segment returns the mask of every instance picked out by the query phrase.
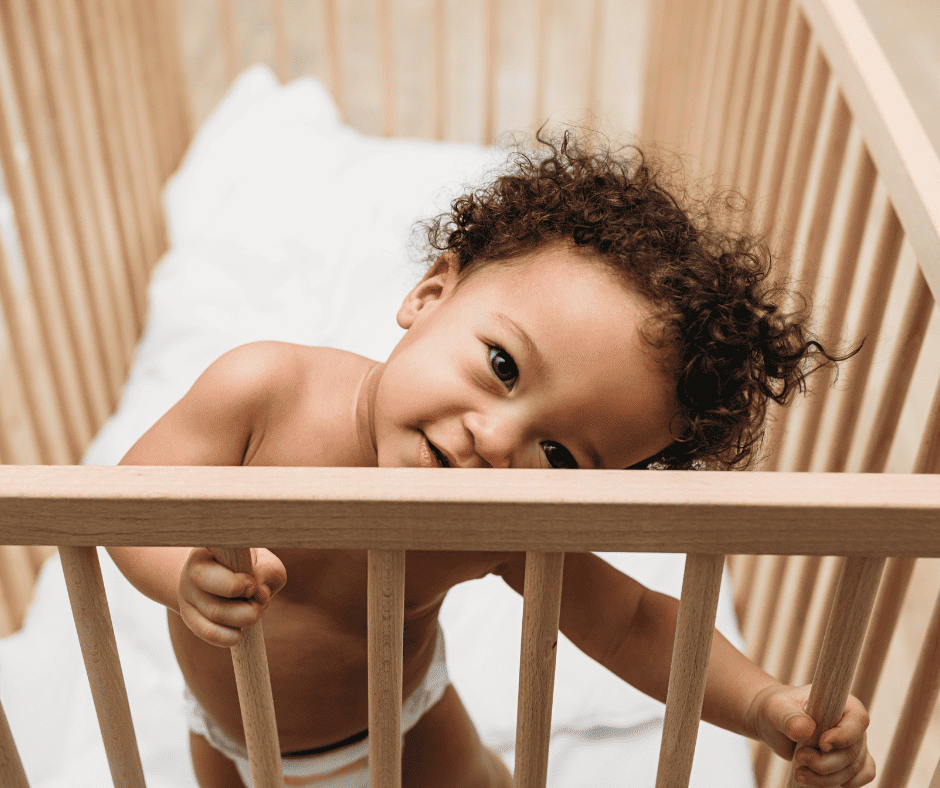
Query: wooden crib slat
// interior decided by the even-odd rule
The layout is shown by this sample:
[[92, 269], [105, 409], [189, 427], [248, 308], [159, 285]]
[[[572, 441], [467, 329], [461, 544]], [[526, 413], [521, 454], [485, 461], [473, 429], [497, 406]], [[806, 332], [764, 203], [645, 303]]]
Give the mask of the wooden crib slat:
[[524, 585], [524, 605], [522, 633], [514, 779], [514, 788], [546, 788], [552, 704], [562, 588], [564, 552], [529, 552], [526, 556], [526, 567]]
[[735, 39], [740, 33], [744, 14], [741, 5], [742, 0], [721, 0], [718, 15], [719, 38], [715, 44], [711, 85], [709, 89], [709, 98], [703, 123], [700, 153], [705, 168], [713, 166], [717, 157], [720, 140], [720, 131], [728, 112], [729, 90], [733, 77], [733, 65], [738, 54], [735, 48]]
[[793, 121], [794, 130], [784, 154], [781, 172], [776, 176], [779, 180], [765, 180], [760, 192], [768, 201], [763, 213], [771, 229], [775, 245], [778, 249], [782, 267], [776, 274], [778, 279], [785, 278], [792, 264], [791, 257], [793, 241], [803, 202], [810, 169], [809, 164], [816, 146], [831, 72], [819, 48], [813, 43], [807, 47], [813, 53], [805, 59], [809, 73], [802, 78]]
[[774, 674], [779, 680], [791, 683], [801, 640], [800, 635], [810, 616], [811, 607], [822, 564], [822, 557], [818, 556], [798, 556], [800, 575], [797, 589], [787, 609], [784, 643]]
[[916, 559], [892, 557], [887, 561], [882, 581], [852, 687], [852, 692], [867, 708], [871, 708], [872, 702], [915, 565]]
[[903, 788], [908, 781], [940, 690], [940, 596], [934, 606], [930, 622], [908, 690], [900, 720], [895, 730], [887, 758], [879, 772], [880, 785]]
[[735, 576], [735, 606], [738, 617], [739, 627], [742, 631], [750, 615], [750, 606], [749, 602], [760, 562], [762, 557], [755, 555], [743, 555], [740, 570], [736, 570]]
[[723, 555], [689, 553], [687, 557], [680, 602], [666, 704], [663, 736], [657, 775], [656, 788], [687, 788], [690, 777], [695, 745], [704, 697], [706, 679], [712, 644], [724, 559]]
[[[873, 197], [876, 173], [866, 146], [862, 143], [855, 166], [848, 208], [842, 227], [842, 236], [834, 271], [831, 292], [833, 297], [828, 301], [819, 333], [824, 342], [839, 342], [843, 337], [849, 298], [858, 267], [861, 248]], [[796, 442], [798, 450], [792, 469], [802, 473], [810, 469], [814, 453], [818, 448], [815, 437], [819, 435], [821, 421], [834, 373], [827, 367], [816, 373], [810, 384], [813, 395], [803, 404], [806, 411]]]
[[899, 333], [900, 337], [887, 377], [888, 383], [879, 406], [876, 420], [871, 429], [861, 466], [861, 472], [877, 473], [884, 470], [914, 372], [920, 350], [923, 343], [934, 302], [933, 297], [919, 266], [915, 274], [915, 280], [905, 308], [903, 325]]
[[0, 13], [0, 165], [3, 169], [7, 189], [14, 208], [30, 288], [42, 344], [41, 354], [48, 357], [55, 384], [48, 391], [54, 395], [64, 416], [71, 458], [74, 462], [93, 434], [93, 424], [88, 405], [82, 396], [67, 395], [66, 392], [78, 393], [84, 390], [77, 359], [78, 354], [67, 322], [63, 317], [66, 313], [55, 270], [36, 174], [33, 169], [25, 123], [18, 98], [9, 38], [11, 32], [6, 10]]
[[761, 573], [751, 606], [755, 609], [757, 615], [750, 615], [744, 631], [744, 639], [749, 648], [749, 655], [753, 661], [762, 664], [765, 654], [785, 572], [789, 557], [785, 555], [769, 556], [769, 567], [765, 567]]
[[35, 233], [43, 235], [43, 249], [40, 254], [47, 259], [48, 288], [55, 291], [68, 341], [68, 353], [73, 354], [78, 380], [82, 388], [70, 393], [83, 404], [93, 433], [109, 415], [116, 397], [109, 391], [105, 360], [102, 353], [102, 332], [87, 281], [87, 261], [84, 257], [70, 200], [67, 175], [62, 166], [69, 150], [63, 150], [58, 118], [43, 75], [33, 26], [24, 3], [15, 3], [2, 6], [10, 58], [11, 71], [17, 94], [23, 139], [29, 153], [36, 204], [24, 204], [10, 191], [22, 225], [22, 212], [41, 211], [41, 216], [29, 217]]
[[[806, 710], [816, 723], [816, 731], [807, 744], [817, 748], [820, 733], [832, 727], [841, 719], [885, 561], [885, 558], [849, 558], [844, 560], [834, 603], [831, 609], [824, 639], [814, 674], [813, 684]], [[791, 769], [787, 788], [798, 788]]]
[[[755, 41], [756, 51], [753, 58], [749, 89], [753, 94], [749, 99], [740, 139], [737, 143], [733, 182], [744, 190], [750, 199], [756, 198], [753, 188], [747, 188], [752, 181], [756, 184], [755, 174], [760, 166], [772, 105], [776, 92], [774, 88], [778, 76], [777, 65], [785, 44], [788, 18], [792, 18], [790, 12], [796, 4], [790, 0], [768, 0], [761, 25]], [[791, 69], [782, 72], [779, 76], [786, 81], [788, 93], [791, 72], [801, 73], [802, 69]]]
[[810, 40], [810, 31], [800, 11], [798, 2], [784, 2], [777, 8], [772, 46], [775, 52], [763, 54], [761, 65], [769, 70], [763, 73], [763, 90], [757, 115], [748, 131], [749, 139], [746, 143], [744, 165], [739, 183], [748, 199], [764, 201], [766, 214], [772, 215], [775, 195], [779, 190], [784, 160], [791, 141], [803, 83], [809, 75], [807, 65]]
[[91, 689], [112, 777], [116, 785], [132, 788], [145, 788], [144, 777], [122, 672], [96, 550], [92, 547], [60, 546], [59, 550], [72, 612]]
[[149, 13], [154, 20], [152, 28], [157, 37], [161, 79], [167, 98], [166, 104], [158, 105], [158, 110], [165, 108], [167, 118], [171, 124], [172, 154], [162, 173], [162, 180], [166, 179], [177, 167], [192, 137], [192, 100], [187, 76], [184, 70], [184, 59], [180, 42], [179, 0], [164, 0], [157, 4], [141, 4], [144, 12]]
[[[53, 450], [45, 433], [54, 425], [41, 423], [38, 413], [43, 406], [50, 404], [48, 400], [37, 398], [34, 380], [29, 365], [25, 363], [22, 342], [22, 329], [18, 322], [17, 299], [14, 294], [7, 267], [3, 237], [0, 233], [0, 324], [0, 378], [2, 385], [0, 392], [0, 449], [4, 464], [52, 463]], [[61, 455], [64, 462], [68, 456], [67, 446]], [[60, 444], [65, 435], [60, 431]]]
[[728, 84], [725, 111], [721, 118], [714, 160], [714, 170], [723, 177], [729, 175], [733, 166], [732, 153], [738, 139], [749, 96], [745, 83], [749, 71], [753, 72], [745, 64], [748, 52], [752, 52], [753, 38], [763, 13], [764, 3], [741, 0], [734, 45], [728, 55], [730, 59]]
[[87, 133], [91, 131], [83, 125], [75, 100], [76, 93], [75, 78], [59, 28], [58, 20], [51, 3], [33, 1], [28, 5], [44, 72], [44, 83], [49, 91], [49, 124], [57, 139], [64, 166], [63, 186], [80, 244], [82, 267], [86, 274], [95, 333], [94, 342], [100, 351], [108, 386], [108, 413], [115, 407], [132, 356], [135, 337], [134, 320], [128, 316], [129, 300], [124, 292], [116, 292], [108, 277], [109, 271], [118, 262], [107, 258], [118, 253], [114, 237], [101, 229], [102, 221], [92, 186], [94, 182], [89, 166]]
[[0, 784], [7, 788], [29, 788], [28, 780], [16, 747], [8, 721], [2, 706], [0, 704]]
[[113, 65], [109, 57], [98, 6], [101, 0], [59, 0], [64, 5], [69, 6], [84, 49], [95, 107], [95, 125], [101, 134], [102, 150], [111, 198], [122, 234], [127, 269], [140, 323], [146, 313], [146, 292], [149, 267], [156, 256], [159, 245], [153, 238], [153, 232], [137, 199], [132, 168], [119, 108], [120, 101]]
[[859, 409], [871, 367], [873, 353], [878, 340], [887, 305], [886, 295], [894, 275], [902, 244], [903, 232], [893, 205], [889, 201], [885, 206], [879, 232], [872, 271], [868, 282], [860, 315], [860, 323], [852, 333], [866, 338], [866, 346], [852, 361], [853, 378], [852, 385], [841, 399], [835, 418], [834, 437], [826, 459], [825, 471], [838, 472], [844, 470], [859, 414]]
[[[242, 637], [231, 650], [246, 742], [254, 783], [257, 788], [284, 788], [270, 678], [265, 648], [262, 621], [242, 631]], [[214, 547], [214, 551], [219, 561], [235, 572], [251, 573], [253, 565], [250, 548], [234, 548]]]
[[118, 91], [120, 113], [130, 162], [135, 199], [141, 219], [148, 231], [145, 237], [149, 243], [148, 269], [154, 265], [166, 247], [164, 223], [160, 195], [162, 187], [157, 160], [152, 126], [147, 121], [147, 110], [144, 95], [144, 83], [138, 48], [134, 45], [133, 18], [130, 6], [133, 0], [112, 0], [101, 5], [101, 20], [105, 23], [104, 37], [108, 45], [112, 66], [117, 72], [115, 81]]
[[61, 40], [68, 65], [78, 123], [84, 145], [83, 151], [89, 178], [87, 186], [93, 201], [106, 254], [102, 261], [108, 265], [111, 291], [121, 313], [122, 341], [128, 349], [125, 364], [129, 364], [136, 338], [143, 329], [146, 281], [143, 275], [146, 265], [128, 204], [118, 198], [107, 131], [96, 103], [92, 64], [85, 44], [82, 23], [75, 0], [55, 0], [55, 14], [60, 22]]
[[401, 718], [403, 667], [404, 594], [406, 558], [404, 550], [368, 550], [368, 596], [367, 609], [368, 649], [369, 762], [371, 788], [401, 788], [401, 765], [402, 751]]

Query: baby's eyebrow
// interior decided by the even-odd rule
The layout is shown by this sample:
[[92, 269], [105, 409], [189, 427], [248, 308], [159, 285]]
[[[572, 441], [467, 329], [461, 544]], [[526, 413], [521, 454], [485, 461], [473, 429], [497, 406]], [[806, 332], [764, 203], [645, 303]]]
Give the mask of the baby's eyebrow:
[[495, 312], [493, 316], [496, 322], [506, 330], [513, 334], [516, 339], [522, 344], [527, 358], [532, 364], [534, 368], [534, 372], [539, 373], [544, 369], [545, 365], [544, 359], [537, 347], [529, 335], [517, 324], [512, 319], [500, 312]]

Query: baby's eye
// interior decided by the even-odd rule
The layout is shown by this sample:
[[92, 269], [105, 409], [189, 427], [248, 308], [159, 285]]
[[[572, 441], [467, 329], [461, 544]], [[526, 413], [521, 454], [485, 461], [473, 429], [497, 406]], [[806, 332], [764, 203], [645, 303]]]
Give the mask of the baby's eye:
[[511, 390], [518, 377], [518, 369], [512, 357], [504, 350], [498, 347], [490, 347], [489, 352], [489, 362], [492, 370], [497, 377]]
[[551, 468], [579, 469], [578, 463], [570, 452], [560, 444], [546, 441], [541, 444], [543, 450]]

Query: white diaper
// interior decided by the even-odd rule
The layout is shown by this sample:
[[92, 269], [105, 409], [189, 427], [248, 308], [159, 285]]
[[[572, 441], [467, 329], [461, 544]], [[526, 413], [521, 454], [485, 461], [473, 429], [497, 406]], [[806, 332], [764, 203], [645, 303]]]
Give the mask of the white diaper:
[[[368, 765], [369, 737], [337, 749], [315, 755], [296, 757], [281, 757], [285, 786], [302, 786], [311, 785], [317, 788], [369, 788], [369, 769]], [[410, 730], [427, 711], [440, 700], [449, 683], [443, 634], [439, 627], [432, 661], [421, 684], [401, 705], [401, 729], [403, 734]], [[247, 751], [220, 731], [186, 686], [183, 690], [187, 704], [189, 730], [207, 740], [209, 744], [234, 762], [246, 788], [254, 787]]]

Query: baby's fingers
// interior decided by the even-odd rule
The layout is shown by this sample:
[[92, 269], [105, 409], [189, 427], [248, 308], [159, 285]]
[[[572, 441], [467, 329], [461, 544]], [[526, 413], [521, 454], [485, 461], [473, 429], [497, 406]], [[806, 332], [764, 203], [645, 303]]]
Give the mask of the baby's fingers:
[[860, 741], [864, 742], [865, 733], [870, 721], [869, 716], [864, 706], [852, 695], [847, 698], [845, 710], [841, 719], [835, 727], [825, 731], [820, 735], [818, 747], [823, 753], [851, 747]]
[[200, 638], [211, 644], [222, 647], [231, 647], [241, 639], [241, 629], [253, 625], [261, 618], [262, 607], [256, 600], [233, 600], [209, 594], [197, 588], [191, 588], [186, 598], [180, 600], [180, 613], [188, 627]]
[[251, 575], [244, 573], [236, 573], [216, 561], [208, 550], [201, 551], [193, 555], [187, 566], [188, 580], [197, 587], [203, 591], [216, 596], [230, 598], [243, 598], [253, 596], [257, 590], [255, 580]]
[[874, 762], [863, 743], [856, 747], [824, 754], [809, 748], [802, 748], [796, 753], [795, 760], [797, 764], [802, 764], [795, 771], [794, 775], [800, 784], [820, 788], [858, 788], [871, 782], [875, 775]]

